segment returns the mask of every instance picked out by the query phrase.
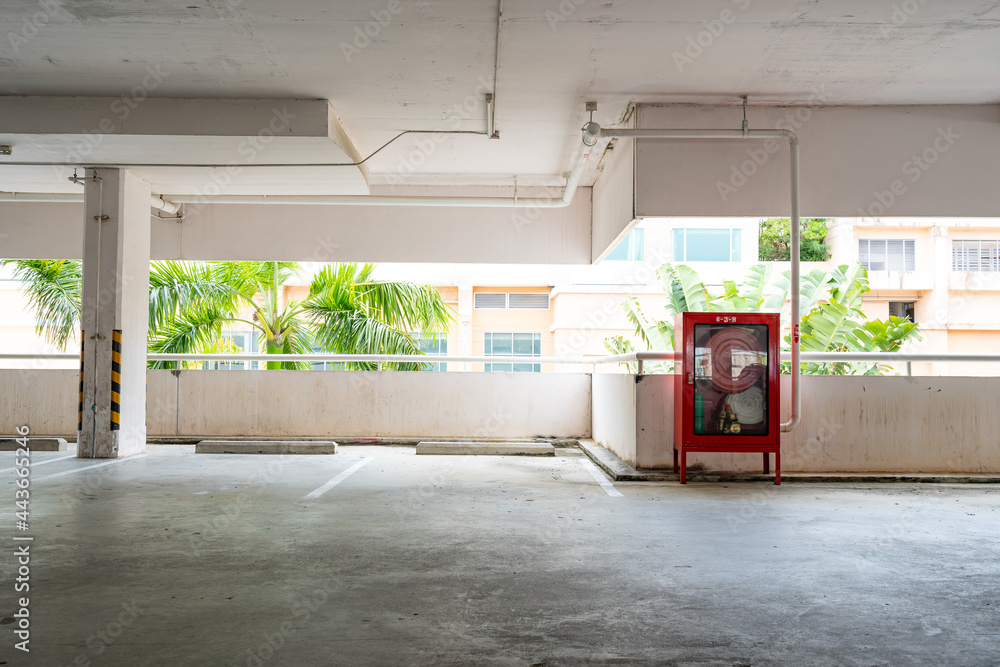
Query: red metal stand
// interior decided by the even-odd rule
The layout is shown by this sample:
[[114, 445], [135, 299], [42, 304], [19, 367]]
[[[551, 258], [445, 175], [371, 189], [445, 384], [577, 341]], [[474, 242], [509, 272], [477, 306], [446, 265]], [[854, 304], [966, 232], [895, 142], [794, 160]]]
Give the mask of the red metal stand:
[[680, 474], [680, 482], [685, 485], [687, 452], [762, 453], [764, 474], [769, 473], [771, 452], [775, 454], [775, 484], [780, 484], [779, 361], [778, 335], [780, 323], [778, 314], [718, 313], [680, 313], [677, 317], [674, 337], [676, 350], [682, 353], [675, 372], [674, 451], [674, 472]]

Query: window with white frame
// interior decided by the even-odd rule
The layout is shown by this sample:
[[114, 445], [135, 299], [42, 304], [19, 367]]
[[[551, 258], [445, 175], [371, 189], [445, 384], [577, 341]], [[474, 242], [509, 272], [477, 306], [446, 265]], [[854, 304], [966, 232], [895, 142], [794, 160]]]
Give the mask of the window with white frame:
[[[342, 362], [318, 361], [310, 360], [310, 370], [343, 370], [346, 365]], [[310, 345], [311, 353], [322, 354], [328, 353], [329, 352], [326, 350], [314, 343]]]
[[[484, 356], [523, 357], [528, 358], [541, 356], [541, 333], [502, 333], [486, 332], [484, 336]], [[541, 372], [540, 364], [527, 362], [528, 363], [484, 363], [484, 371], [489, 372]]]
[[477, 309], [505, 309], [507, 306], [507, 294], [504, 292], [477, 292], [474, 296], [474, 307]]
[[915, 322], [915, 301], [891, 301], [888, 303], [889, 309], [889, 315], [895, 317], [913, 322]]
[[476, 292], [474, 300], [475, 309], [539, 309], [543, 310], [549, 308], [549, 292], [512, 292], [508, 293], [502, 292]]
[[604, 258], [609, 261], [642, 261], [644, 258], [644, 228], [638, 228], [633, 230]]
[[741, 228], [675, 228], [673, 232], [673, 257], [675, 261], [706, 261], [737, 262], [741, 261]]
[[549, 294], [546, 292], [525, 292], [521, 293], [515, 292], [511, 292], [508, 296], [508, 309], [539, 309], [543, 310], [549, 308]]
[[[446, 356], [448, 351], [447, 346], [447, 338], [445, 334], [440, 333], [425, 335], [415, 335], [418, 342], [418, 346], [421, 352], [428, 355]], [[432, 363], [426, 365], [424, 370], [442, 372], [447, 371], [447, 363]]]
[[859, 239], [859, 263], [870, 271], [915, 271], [915, 239]]
[[[254, 339], [250, 331], [223, 331], [220, 336], [220, 340], [224, 346], [222, 349], [226, 349], [231, 345], [238, 349], [240, 353], [253, 353], [251, 346]], [[242, 361], [229, 361], [225, 362], [207, 362], [208, 369], [229, 370], [245, 370], [249, 368], [250, 364]]]
[[953, 240], [952, 249], [952, 269], [956, 271], [970, 271], [993, 272], [1000, 271], [1000, 240]]

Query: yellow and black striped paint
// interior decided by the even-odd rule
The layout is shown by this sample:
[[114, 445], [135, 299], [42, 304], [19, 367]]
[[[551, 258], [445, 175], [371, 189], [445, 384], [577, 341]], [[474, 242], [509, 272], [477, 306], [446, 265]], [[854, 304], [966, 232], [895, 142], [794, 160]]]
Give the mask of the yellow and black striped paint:
[[121, 330], [114, 330], [112, 340], [112, 366], [111, 389], [111, 423], [110, 427], [112, 431], [120, 430], [120, 406], [121, 402], [120, 393], [121, 389], [120, 385], [121, 379], [121, 340], [122, 334]]
[[83, 426], [82, 422], [83, 410], [84, 384], [84, 364], [85, 336], [83, 331], [81, 331], [81, 347], [80, 364], [79, 387], [78, 420], [78, 432], [82, 431]]

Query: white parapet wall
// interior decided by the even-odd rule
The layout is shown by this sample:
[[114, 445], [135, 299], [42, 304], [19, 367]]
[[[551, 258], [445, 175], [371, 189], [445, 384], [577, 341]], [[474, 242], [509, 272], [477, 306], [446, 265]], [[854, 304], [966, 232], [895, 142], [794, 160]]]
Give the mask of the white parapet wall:
[[594, 373], [592, 383], [593, 414], [592, 431], [594, 440], [614, 452], [621, 458], [634, 464], [636, 460], [637, 431], [636, 388], [636, 376], [630, 374], [610, 373]]
[[[911, 472], [1000, 473], [1000, 412], [997, 408], [1000, 378], [960, 377], [919, 377], [803, 376], [803, 419], [795, 432], [782, 436], [782, 471], [787, 472]], [[594, 375], [594, 439], [641, 469], [672, 468], [673, 375], [648, 375], [628, 384], [610, 376]], [[760, 454], [705, 453], [688, 455], [688, 466], [707, 470], [758, 471]], [[630, 439], [622, 407], [635, 404], [635, 427]], [[783, 419], [788, 415], [789, 377], [782, 377]]]
[[[247, 371], [156, 371], [147, 372], [147, 429], [150, 438], [253, 437], [514, 438], [590, 436], [639, 468], [666, 468], [672, 466], [673, 376], [666, 375], [588, 374]], [[803, 420], [798, 430], [782, 437], [782, 469], [787, 472], [923, 472], [1000, 473], [1000, 410], [996, 410], [1000, 378], [964, 377], [803, 377]], [[78, 371], [49, 369], [0, 369], [0, 434], [13, 434], [18, 426], [28, 425], [32, 435], [76, 438]], [[688, 463], [709, 470], [758, 470], [760, 455], [691, 454]], [[783, 377], [783, 414], [787, 416], [788, 378]]]
[[[187, 371], [147, 370], [147, 426], [149, 438], [251, 437], [512, 438], [566, 438], [589, 437], [591, 427], [589, 374], [551, 373], [541, 374], [497, 373], [242, 371]], [[75, 438], [77, 420], [78, 374], [75, 370], [0, 369], [0, 434], [13, 433], [17, 426], [28, 424], [33, 435], [56, 435]]]
[[63, 437], [75, 442], [77, 434], [80, 375], [80, 370], [19, 368], [21, 369], [0, 369], [0, 435], [9, 435], [15, 433], [18, 427], [27, 426], [31, 437], [55, 436]]

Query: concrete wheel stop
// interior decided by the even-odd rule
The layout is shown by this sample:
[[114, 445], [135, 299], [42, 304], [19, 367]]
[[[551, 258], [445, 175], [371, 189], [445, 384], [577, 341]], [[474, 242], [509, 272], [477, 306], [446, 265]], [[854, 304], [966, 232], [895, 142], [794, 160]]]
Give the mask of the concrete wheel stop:
[[501, 455], [524, 456], [555, 456], [555, 449], [553, 445], [547, 443], [533, 442], [509, 442], [450, 441], [422, 441], [416, 445], [416, 455]]
[[231, 441], [223, 440], [202, 440], [196, 444], [195, 452], [209, 454], [267, 454], [290, 455], [327, 455], [336, 454], [338, 450], [337, 442], [330, 441], [292, 441], [270, 440]]
[[[59, 438], [28, 438], [28, 448], [32, 451], [66, 451], [68, 447], [67, 439]], [[0, 451], [15, 451], [23, 446], [19, 443], [17, 438], [0, 438]]]

